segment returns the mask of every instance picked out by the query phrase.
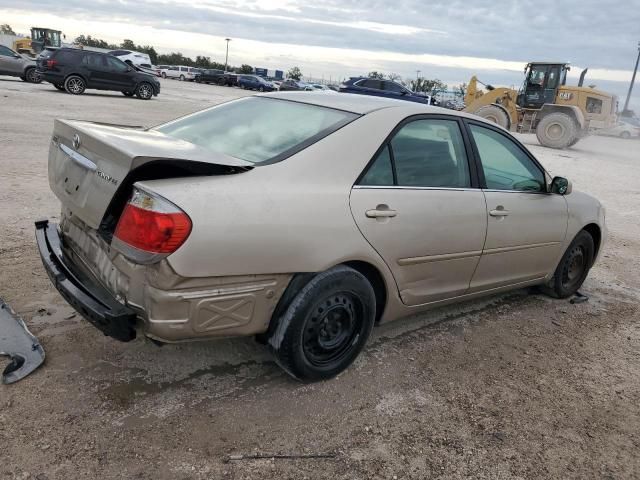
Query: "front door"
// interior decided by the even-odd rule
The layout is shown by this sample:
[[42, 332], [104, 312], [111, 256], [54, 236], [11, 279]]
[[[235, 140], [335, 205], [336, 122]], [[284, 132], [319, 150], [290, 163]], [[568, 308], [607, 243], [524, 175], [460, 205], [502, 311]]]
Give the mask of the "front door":
[[106, 56], [107, 64], [107, 77], [109, 84], [113, 89], [130, 91], [135, 87], [133, 68], [117, 58], [110, 56]]
[[488, 220], [486, 240], [480, 262], [471, 282], [471, 291], [479, 291], [519, 283], [544, 277], [554, 269], [566, 234], [568, 218], [567, 202], [562, 195], [547, 193], [547, 179], [544, 171], [524, 149], [499, 129], [470, 122], [469, 127], [481, 164], [480, 175], [484, 180]]
[[384, 145], [352, 190], [350, 200], [352, 214], [362, 234], [385, 261], [394, 275], [402, 301], [408, 305], [423, 304], [457, 296], [465, 293], [480, 257], [485, 237], [487, 218], [484, 196], [471, 172], [460, 121], [452, 117], [440, 115], [422, 117], [402, 124], [388, 142]]
[[22, 75], [24, 67], [25, 62], [24, 58], [19, 55], [15, 52], [9, 48], [4, 46], [0, 45], [0, 74], [17, 75]]

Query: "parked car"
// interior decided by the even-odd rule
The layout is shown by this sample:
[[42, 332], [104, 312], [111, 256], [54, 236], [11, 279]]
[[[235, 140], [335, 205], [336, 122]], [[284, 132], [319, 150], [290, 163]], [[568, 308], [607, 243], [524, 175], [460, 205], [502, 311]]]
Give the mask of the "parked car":
[[311, 84], [311, 88], [312, 86], [313, 90], [322, 91], [332, 91], [328, 86], [321, 84]]
[[49, 154], [49, 183], [62, 205], [59, 226], [47, 220], [36, 222], [36, 239], [44, 267], [61, 295], [87, 320], [108, 335], [125, 342], [134, 338], [137, 330], [160, 343], [254, 334], [269, 346], [278, 364], [297, 379], [315, 380], [333, 377], [354, 361], [375, 325], [438, 306], [536, 284], [555, 297], [565, 298], [577, 292], [602, 249], [606, 234], [603, 207], [596, 199], [573, 190], [568, 179], [550, 176], [530, 151], [503, 128], [478, 117], [419, 104], [363, 95], [282, 92], [256, 95], [218, 105], [147, 130], [75, 120], [55, 120]]
[[37, 73], [35, 60], [22, 55], [7, 47], [0, 44], [0, 75], [14, 76], [20, 78], [24, 81], [32, 83], [40, 83], [42, 79]]
[[62, 48], [53, 50], [46, 50], [37, 58], [37, 72], [46, 81], [53, 84], [58, 90], [63, 90], [71, 94], [78, 95], [84, 93], [86, 89], [121, 91], [126, 96], [136, 96], [141, 99], [148, 100], [160, 93], [160, 83], [154, 75], [142, 72], [109, 54], [70, 48]]
[[606, 129], [599, 130], [598, 133], [599, 135], [620, 137], [626, 139], [632, 138], [636, 138], [640, 137], [640, 126], [636, 126], [632, 124], [625, 121], [621, 118], [619, 122], [613, 127]]
[[313, 90], [313, 87], [305, 82], [291, 79], [287, 79], [280, 84], [279, 90], [284, 91], [309, 91]]
[[339, 86], [339, 92], [378, 96], [427, 104], [436, 105], [435, 99], [430, 96], [412, 91], [406, 87], [396, 82], [389, 80], [383, 80], [364, 77], [352, 77]]
[[204, 69], [200, 73], [195, 74], [195, 81], [199, 83], [212, 83], [220, 85], [225, 85], [227, 82], [226, 74], [223, 70], [213, 69]]
[[239, 87], [243, 89], [247, 89], [270, 92], [274, 90], [275, 88], [273, 84], [263, 78], [256, 75], [240, 75], [237, 82]]
[[150, 58], [148, 54], [134, 51], [126, 50], [120, 49], [122, 50], [115, 50], [108, 52], [110, 54], [118, 58], [124, 62], [132, 66], [136, 66], [145, 68], [150, 69], [152, 68], [152, 63]]
[[168, 68], [162, 70], [162, 78], [168, 78], [177, 79], [181, 81], [193, 81], [198, 70], [198, 69], [194, 67], [180, 66], [168, 66]]

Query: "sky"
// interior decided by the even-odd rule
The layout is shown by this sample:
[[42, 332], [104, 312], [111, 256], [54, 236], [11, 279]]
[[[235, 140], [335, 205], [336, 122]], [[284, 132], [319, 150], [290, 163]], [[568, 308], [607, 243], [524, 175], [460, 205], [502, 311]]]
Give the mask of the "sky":
[[[117, 43], [128, 37], [138, 44], [152, 44], [161, 54], [180, 50], [185, 56], [205, 55], [224, 63], [226, 37], [230, 37], [229, 64], [236, 65], [247, 63], [257, 67], [286, 70], [297, 64], [306, 76], [335, 80], [376, 70], [413, 79], [418, 69], [426, 78], [439, 78], [451, 86], [467, 81], [474, 73], [487, 84], [520, 86], [524, 65], [529, 61], [571, 61], [570, 83], [576, 83], [582, 68], [589, 68], [585, 84], [619, 95], [622, 106], [626, 95], [640, 42], [640, 0], [536, 0], [429, 0], [324, 0], [320, 1], [298, 0], [25, 0], [18, 3], [0, 0], [0, 23], [9, 23], [17, 33], [27, 33], [32, 25], [61, 29], [69, 41], [82, 33]], [[640, 113], [640, 81], [638, 77], [630, 106]]]

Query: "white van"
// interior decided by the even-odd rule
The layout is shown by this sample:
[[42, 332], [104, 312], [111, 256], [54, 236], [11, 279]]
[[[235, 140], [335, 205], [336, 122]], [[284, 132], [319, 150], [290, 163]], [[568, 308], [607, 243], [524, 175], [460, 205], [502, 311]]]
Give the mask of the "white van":
[[184, 80], [193, 81], [195, 78], [195, 74], [199, 72], [199, 69], [194, 67], [180, 66], [162, 66], [161, 73], [162, 78], [170, 78], [177, 79], [181, 81], [186, 81]]

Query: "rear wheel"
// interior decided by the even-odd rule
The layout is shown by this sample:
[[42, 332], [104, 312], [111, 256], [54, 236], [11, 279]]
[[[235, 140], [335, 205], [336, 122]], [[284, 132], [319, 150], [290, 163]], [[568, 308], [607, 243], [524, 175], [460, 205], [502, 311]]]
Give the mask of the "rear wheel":
[[86, 86], [85, 81], [80, 77], [76, 75], [71, 75], [65, 80], [64, 87], [67, 92], [74, 95], [79, 95], [85, 92]]
[[179, 77], [179, 81], [184, 81], [185, 79], [184, 75], [180, 75]]
[[226, 83], [225, 79], [222, 78], [218, 80], [217, 83], [218, 86], [224, 86]]
[[544, 116], [539, 122], [536, 128], [536, 135], [541, 145], [552, 148], [561, 149], [569, 147], [577, 141], [578, 137], [578, 129], [573, 119], [565, 113], [556, 112]]
[[25, 71], [24, 79], [26, 82], [33, 83], [41, 83], [42, 79], [42, 78], [37, 72], [35, 68], [30, 68]]
[[629, 132], [627, 131], [623, 131], [620, 135], [621, 138], [625, 139], [629, 139], [631, 136]]
[[167, 76], [165, 72], [162, 72], [161, 75], [163, 79], [166, 79]]
[[293, 377], [302, 380], [311, 381], [327, 379], [335, 376], [347, 368], [356, 358], [365, 344], [370, 334], [374, 323], [376, 310], [375, 294], [371, 285], [362, 274], [346, 266], [339, 266], [314, 276], [295, 296], [281, 317], [273, 320], [278, 322], [277, 326], [268, 338], [268, 344], [278, 364]]
[[153, 96], [153, 86], [148, 83], [144, 82], [139, 84], [137, 88], [135, 93], [136, 95], [139, 99], [148, 100], [152, 98]]
[[480, 108], [474, 112], [474, 114], [494, 123], [495, 123], [504, 128], [508, 129], [510, 123], [509, 118], [506, 112], [502, 109], [494, 105], [487, 105]]
[[576, 293], [582, 285], [588, 274], [593, 262], [595, 251], [595, 247], [593, 237], [586, 231], [582, 229], [574, 239], [565, 252], [557, 267], [553, 277], [549, 283], [540, 289], [545, 293], [556, 298], [566, 298]]

